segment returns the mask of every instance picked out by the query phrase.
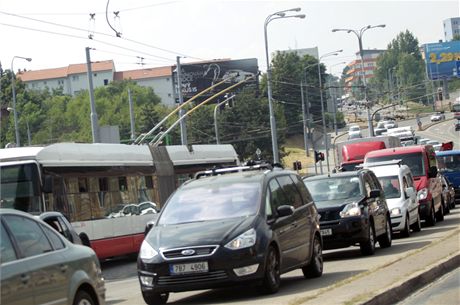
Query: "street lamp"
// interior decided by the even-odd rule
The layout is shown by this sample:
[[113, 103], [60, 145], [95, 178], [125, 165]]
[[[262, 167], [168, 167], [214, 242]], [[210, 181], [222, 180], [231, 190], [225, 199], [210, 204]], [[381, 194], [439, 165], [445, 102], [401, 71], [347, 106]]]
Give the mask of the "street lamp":
[[[27, 117], [25, 117], [27, 129], [28, 143], [29, 146], [31, 146], [31, 135], [29, 126], [29, 122]], [[7, 107], [7, 111], [11, 113], [12, 112], [14, 113], [15, 112], [14, 108], [10, 107]], [[19, 113], [22, 113], [18, 111], [16, 111]]]
[[[325, 112], [323, 99], [322, 88], [321, 71], [320, 67], [321, 59], [325, 57], [331, 56], [335, 56], [344, 50], [338, 50], [336, 51], [327, 53], [319, 57], [318, 62], [318, 73], [319, 81], [320, 99], [321, 105], [323, 132], [325, 144], [326, 158], [327, 169], [328, 173], [330, 172], [329, 155], [329, 149], [327, 133], [325, 118]], [[321, 166], [321, 172], [322, 170], [322, 164]]]
[[331, 86], [332, 72], [332, 67], [339, 65], [346, 64], [346, 62], [340, 62], [329, 66], [330, 73], [329, 82], [329, 89], [332, 102], [333, 110], [333, 122], [335, 134], [336, 136], [338, 135], [337, 120], [336, 118], [337, 106], [336, 104], [337, 100], [335, 97], [335, 94], [332, 94]]
[[16, 146], [20, 148], [20, 141], [18, 125], [18, 121], [16, 107], [16, 101], [15, 82], [15, 76], [13, 67], [14, 59], [18, 58], [26, 60], [29, 62], [33, 59], [19, 56], [14, 56], [12, 59], [11, 63], [12, 83], [12, 91], [13, 107], [14, 124], [15, 128]]
[[270, 65], [268, 48], [267, 29], [268, 24], [273, 20], [277, 19], [288, 18], [305, 18], [305, 14], [290, 15], [286, 15], [287, 12], [299, 12], [302, 8], [295, 8], [277, 12], [269, 15], [265, 20], [264, 25], [264, 30], [265, 48], [267, 67], [267, 90], [269, 107], [270, 119], [270, 123], [272, 143], [273, 157], [274, 163], [279, 163], [279, 154], [278, 150], [277, 137], [276, 124], [273, 107], [272, 91], [271, 86], [271, 70]]
[[226, 98], [222, 101], [215, 105], [214, 110], [214, 123], [216, 140], [216, 144], [220, 144], [218, 127], [217, 118], [217, 109], [222, 105], [226, 104], [227, 102], [235, 97], [235, 94], [232, 95]]
[[343, 31], [347, 32], [348, 33], [354, 33], [358, 39], [359, 45], [359, 49], [361, 61], [361, 70], [362, 78], [364, 89], [365, 98], [367, 105], [368, 127], [370, 136], [374, 136], [372, 120], [370, 112], [370, 106], [367, 95], [367, 91], [365, 75], [364, 67], [363, 52], [362, 41], [362, 37], [365, 31], [366, 31], [373, 28], [379, 28], [377, 27], [383, 28], [387, 25], [384, 24], [380, 24], [380, 25], [373, 26], [369, 25], [364, 27], [359, 30], [347, 29], [333, 29], [332, 32]]

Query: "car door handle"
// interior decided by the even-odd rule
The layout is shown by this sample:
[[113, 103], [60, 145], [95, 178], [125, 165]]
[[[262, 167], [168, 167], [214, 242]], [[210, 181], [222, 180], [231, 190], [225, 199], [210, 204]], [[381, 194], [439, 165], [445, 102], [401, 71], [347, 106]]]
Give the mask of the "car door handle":
[[30, 279], [30, 275], [26, 274], [22, 274], [20, 278], [21, 278], [21, 282], [24, 284], [27, 284]]
[[64, 273], [67, 271], [68, 267], [68, 265], [62, 264], [60, 267], [61, 272]]

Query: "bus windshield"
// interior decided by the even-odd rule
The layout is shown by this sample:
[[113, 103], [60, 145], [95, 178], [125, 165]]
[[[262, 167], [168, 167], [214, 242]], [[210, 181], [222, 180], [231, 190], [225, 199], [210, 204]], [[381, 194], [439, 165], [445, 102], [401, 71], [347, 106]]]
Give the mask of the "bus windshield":
[[1, 166], [0, 171], [0, 180], [1, 184], [0, 193], [0, 208], [12, 208], [31, 213], [40, 213], [41, 211], [40, 199], [39, 172], [36, 164], [28, 163], [30, 164], [21, 164]]
[[407, 154], [404, 154], [380, 156], [367, 158], [366, 161], [368, 163], [385, 161], [396, 160], [401, 159], [403, 164], [406, 164], [411, 170], [414, 177], [424, 176], [426, 175], [424, 161], [423, 157], [421, 153], [411, 153]]

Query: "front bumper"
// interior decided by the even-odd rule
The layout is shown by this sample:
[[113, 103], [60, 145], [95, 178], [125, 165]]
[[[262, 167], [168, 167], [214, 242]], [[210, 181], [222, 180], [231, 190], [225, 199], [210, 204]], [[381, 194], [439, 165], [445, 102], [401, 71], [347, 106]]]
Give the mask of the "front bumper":
[[[265, 266], [265, 254], [261, 253], [257, 253], [253, 247], [234, 251], [223, 248], [219, 248], [212, 256], [197, 258], [170, 260], [165, 261], [161, 257], [159, 261], [149, 262], [138, 259], [138, 272], [141, 288], [143, 294], [169, 292], [177, 292], [206, 289], [237, 285], [249, 281], [253, 281], [257, 282], [263, 278]], [[176, 264], [196, 262], [208, 261], [208, 272], [177, 275], [170, 274], [170, 264]], [[254, 265], [258, 264], [257, 271], [251, 274], [239, 276], [232, 269]], [[152, 277], [152, 285], [144, 285], [140, 279], [141, 276]]]
[[426, 200], [420, 200], [419, 202], [419, 206], [420, 218], [423, 220], [425, 220], [429, 218], [430, 209], [432, 208], [432, 201], [430, 200], [424, 199]]
[[368, 230], [369, 222], [367, 218], [363, 217], [349, 217], [337, 220], [320, 222], [320, 228], [323, 233], [328, 229], [330, 229], [332, 233], [331, 235], [326, 235], [322, 234], [323, 242], [324, 249], [334, 249], [347, 247], [355, 245], [365, 241], [368, 239]]

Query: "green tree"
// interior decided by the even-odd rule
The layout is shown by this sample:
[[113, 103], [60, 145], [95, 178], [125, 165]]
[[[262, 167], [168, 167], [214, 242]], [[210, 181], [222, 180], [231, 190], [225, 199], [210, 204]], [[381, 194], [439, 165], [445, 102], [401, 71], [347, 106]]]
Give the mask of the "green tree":
[[[425, 92], [426, 88], [424, 65], [421, 55], [418, 40], [410, 31], [407, 30], [398, 34], [396, 38], [389, 43], [387, 49], [377, 60], [377, 68], [374, 72], [374, 77], [370, 82], [370, 87], [371, 95], [375, 100], [381, 92], [386, 92], [388, 99], [397, 95], [406, 101], [409, 100], [413, 101], [426, 100]], [[392, 94], [389, 93], [392, 88]]]

